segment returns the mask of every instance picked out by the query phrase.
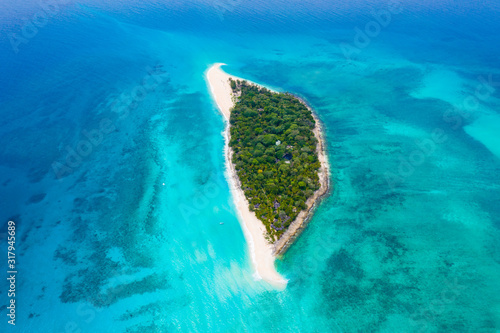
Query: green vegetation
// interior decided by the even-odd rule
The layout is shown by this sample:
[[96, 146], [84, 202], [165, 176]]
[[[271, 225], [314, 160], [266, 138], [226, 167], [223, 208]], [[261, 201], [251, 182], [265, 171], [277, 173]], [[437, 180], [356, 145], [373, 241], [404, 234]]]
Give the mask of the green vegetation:
[[305, 201], [320, 187], [318, 173], [320, 165], [316, 150], [317, 140], [313, 132], [315, 122], [310, 110], [297, 98], [287, 93], [274, 93], [265, 88], [261, 88], [243, 81], [230, 81], [234, 95], [239, 96], [230, 117], [230, 130], [231, 138], [229, 144], [234, 152], [232, 159], [246, 196], [250, 204], [250, 208], [264, 224], [269, 234], [275, 240], [279, 238], [302, 210], [306, 208]]

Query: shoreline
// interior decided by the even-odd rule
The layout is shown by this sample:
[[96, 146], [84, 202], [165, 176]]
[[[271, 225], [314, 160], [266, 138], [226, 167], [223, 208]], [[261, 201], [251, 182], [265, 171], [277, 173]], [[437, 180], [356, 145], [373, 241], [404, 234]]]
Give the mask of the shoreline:
[[230, 134], [229, 127], [230, 111], [234, 104], [232, 90], [227, 79], [240, 80], [244, 79], [227, 74], [220, 67], [224, 64], [216, 63], [206, 72], [206, 78], [208, 82], [212, 96], [216, 103], [226, 122], [224, 133], [225, 143], [224, 151], [226, 168], [226, 176], [228, 179], [232, 196], [244, 234], [246, 240], [248, 244], [252, 264], [255, 270], [254, 277], [266, 281], [275, 288], [281, 290], [285, 289], [288, 281], [278, 273], [274, 265], [275, 261], [274, 249], [273, 245], [269, 243], [265, 237], [267, 233], [266, 229], [264, 225], [249, 208], [248, 202], [241, 187], [240, 181], [238, 177], [232, 161], [233, 150], [229, 147]]
[[292, 95], [301, 101], [310, 111], [315, 121], [315, 126], [313, 132], [318, 142], [316, 149], [321, 166], [318, 173], [320, 186], [311, 197], [307, 199], [305, 203], [307, 208], [299, 213], [296, 219], [291, 224], [286, 231], [274, 244], [274, 248], [273, 255], [278, 256], [283, 255], [294, 241], [304, 229], [318, 204], [328, 192], [330, 185], [330, 169], [326, 151], [325, 141], [324, 141], [321, 122], [307, 102], [299, 96]]
[[303, 103], [311, 112], [316, 124], [313, 132], [318, 142], [316, 149], [320, 163], [319, 177], [320, 187], [305, 203], [307, 208], [301, 212], [283, 235], [276, 242], [271, 243], [266, 239], [267, 231], [264, 225], [249, 208], [248, 202], [245, 196], [232, 161], [233, 152], [229, 145], [230, 136], [229, 127], [230, 111], [234, 104], [233, 93], [228, 81], [229, 79], [246, 81], [257, 86], [262, 86], [248, 80], [227, 74], [221, 69], [222, 63], [215, 63], [206, 73], [206, 78], [209, 84], [212, 96], [226, 121], [226, 127], [224, 132], [225, 142], [225, 155], [226, 169], [232, 195], [249, 248], [252, 262], [256, 271], [255, 274], [257, 278], [261, 278], [277, 288], [282, 289], [286, 288], [287, 281], [276, 270], [274, 263], [276, 257], [283, 254], [305, 227], [317, 203], [328, 193], [329, 185], [329, 167], [322, 130], [322, 125], [312, 109], [302, 98], [292, 95]]

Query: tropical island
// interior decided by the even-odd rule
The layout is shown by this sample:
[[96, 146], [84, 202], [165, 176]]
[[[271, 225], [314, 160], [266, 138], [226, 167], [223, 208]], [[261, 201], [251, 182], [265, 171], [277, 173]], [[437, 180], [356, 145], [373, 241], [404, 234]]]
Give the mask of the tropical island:
[[264, 224], [269, 237], [273, 242], [279, 239], [301, 211], [306, 209], [305, 202], [320, 188], [318, 172], [320, 165], [316, 148], [318, 141], [313, 132], [315, 121], [310, 110], [297, 98], [287, 93], [274, 93], [265, 88], [250, 84], [246, 81], [229, 79], [233, 94], [238, 97], [230, 117], [230, 139], [229, 146], [233, 149], [232, 161], [235, 167], [245, 195], [250, 204], [249, 207]]
[[221, 64], [214, 64], [207, 73], [207, 79], [213, 96], [219, 109], [228, 122], [225, 133], [226, 139], [226, 164], [232, 193], [249, 246], [253, 262], [258, 276], [278, 287], [286, 287], [286, 281], [278, 273], [274, 267], [275, 256], [283, 253], [302, 230], [315, 204], [328, 191], [328, 166], [319, 122], [308, 105], [301, 99], [289, 93], [279, 93], [246, 80], [226, 74], [220, 69]]

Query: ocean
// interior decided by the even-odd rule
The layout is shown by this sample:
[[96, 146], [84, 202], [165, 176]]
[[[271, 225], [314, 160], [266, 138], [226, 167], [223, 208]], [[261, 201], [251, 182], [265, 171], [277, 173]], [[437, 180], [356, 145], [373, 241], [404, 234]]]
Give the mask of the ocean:
[[[0, 284], [1, 332], [477, 332], [500, 332], [500, 40], [500, 2], [493, 0], [381, 1], [269, 0], [117, 1], [53, 0], [18, 2], [0, 2], [0, 225], [1, 267], [7, 277], [8, 220], [16, 222], [15, 326], [8, 323], [10, 282], [4, 278]], [[215, 62], [225, 62], [224, 71], [306, 99], [324, 125], [332, 188], [295, 244], [276, 263], [279, 272], [290, 281], [285, 291], [278, 291], [253, 277], [250, 256], [234, 207], [224, 169], [224, 121], [210, 95], [204, 72]]]

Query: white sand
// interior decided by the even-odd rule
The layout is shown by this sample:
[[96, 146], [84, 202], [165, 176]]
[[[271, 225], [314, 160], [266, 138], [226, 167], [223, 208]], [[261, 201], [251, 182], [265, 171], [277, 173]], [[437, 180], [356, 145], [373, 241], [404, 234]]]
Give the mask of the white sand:
[[249, 204], [241, 188], [240, 182], [233, 164], [231, 161], [232, 151], [229, 147], [229, 121], [231, 109], [234, 105], [232, 90], [229, 83], [229, 78], [236, 80], [245, 80], [234, 76], [230, 76], [219, 68], [225, 64], [217, 63], [210, 68], [206, 75], [211, 91], [212, 95], [225, 119], [227, 124], [225, 132], [225, 145], [226, 167], [231, 190], [235, 205], [237, 209], [244, 233], [246, 239], [248, 244], [253, 265], [256, 271], [254, 276], [267, 282], [277, 289], [284, 289], [287, 284], [287, 280], [282, 277], [277, 271], [274, 264], [275, 258], [273, 254], [274, 248], [264, 237], [267, 233], [264, 225], [249, 208]]

